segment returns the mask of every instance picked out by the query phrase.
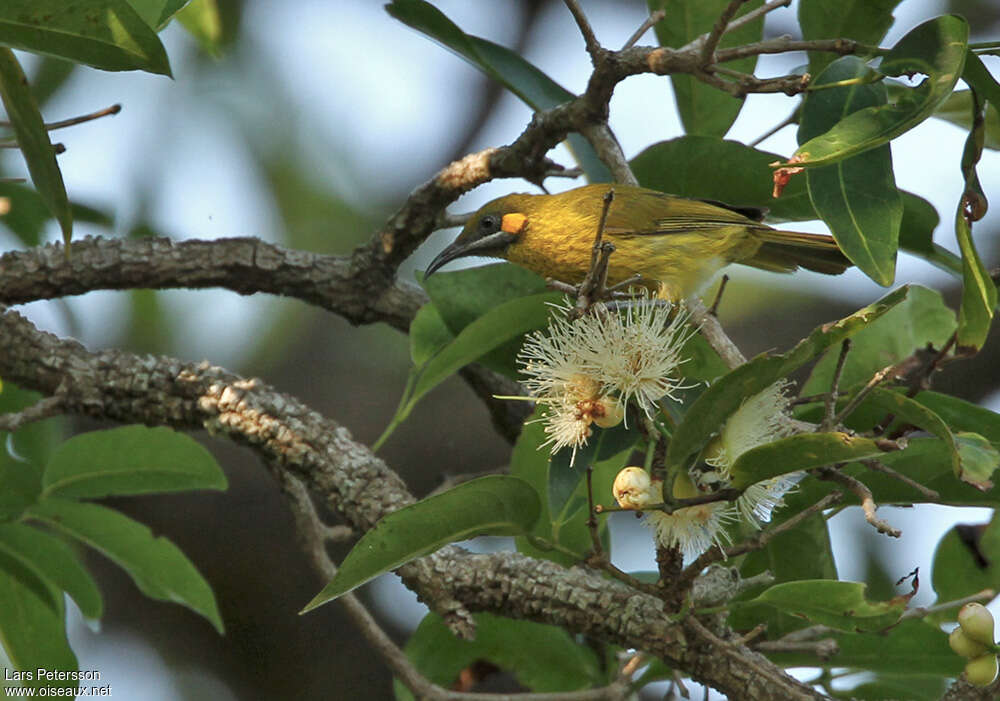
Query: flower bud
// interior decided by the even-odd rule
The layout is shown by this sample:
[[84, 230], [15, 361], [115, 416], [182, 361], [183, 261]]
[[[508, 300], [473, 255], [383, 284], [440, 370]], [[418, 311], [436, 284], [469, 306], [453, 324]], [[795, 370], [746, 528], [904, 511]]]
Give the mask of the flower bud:
[[616, 397], [608, 395], [595, 400], [592, 413], [593, 423], [603, 429], [611, 428], [618, 425], [623, 421], [625, 413], [625, 408], [622, 402]]
[[974, 641], [991, 646], [994, 642], [994, 618], [986, 607], [978, 603], [970, 603], [963, 606], [958, 613], [958, 622], [965, 635]]
[[626, 467], [618, 473], [613, 485], [613, 494], [620, 507], [624, 509], [636, 510], [660, 501], [656, 492], [659, 483], [654, 484], [648, 472], [640, 467]]
[[987, 649], [985, 645], [972, 639], [965, 633], [961, 627], [956, 627], [949, 636], [949, 644], [953, 651], [957, 654], [968, 659], [978, 658], [986, 653]]
[[990, 653], [971, 660], [965, 667], [965, 675], [968, 682], [976, 686], [983, 687], [990, 685], [995, 679], [998, 673], [998, 661], [995, 654]]

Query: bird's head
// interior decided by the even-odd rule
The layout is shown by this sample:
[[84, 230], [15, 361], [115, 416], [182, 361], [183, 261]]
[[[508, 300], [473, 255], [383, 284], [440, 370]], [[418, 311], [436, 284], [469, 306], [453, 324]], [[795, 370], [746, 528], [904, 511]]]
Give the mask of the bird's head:
[[469, 218], [462, 231], [454, 242], [443, 250], [430, 264], [425, 273], [426, 278], [450, 261], [467, 256], [475, 256], [505, 258], [508, 247], [518, 239], [527, 226], [527, 217], [518, 205], [516, 196], [507, 196], [492, 201], [484, 206]]

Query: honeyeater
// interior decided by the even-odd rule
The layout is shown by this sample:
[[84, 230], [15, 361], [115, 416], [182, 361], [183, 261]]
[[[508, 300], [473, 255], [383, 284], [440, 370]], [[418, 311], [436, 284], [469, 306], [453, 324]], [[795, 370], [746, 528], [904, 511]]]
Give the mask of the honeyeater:
[[613, 187], [614, 193], [603, 236], [616, 247], [609, 260], [608, 285], [613, 285], [639, 273], [647, 285], [658, 287], [661, 297], [678, 300], [695, 293], [723, 266], [735, 262], [774, 272], [791, 272], [800, 267], [827, 274], [840, 274], [851, 265], [830, 235], [777, 230], [761, 222], [767, 210], [732, 206], [715, 201], [683, 198], [638, 186], [592, 184], [554, 195], [510, 194], [487, 203], [468, 220], [458, 238], [432, 261], [426, 272], [428, 276], [450, 261], [467, 256], [500, 257], [546, 277], [574, 284], [581, 282], [589, 269], [593, 245], [604, 203], [604, 195]]

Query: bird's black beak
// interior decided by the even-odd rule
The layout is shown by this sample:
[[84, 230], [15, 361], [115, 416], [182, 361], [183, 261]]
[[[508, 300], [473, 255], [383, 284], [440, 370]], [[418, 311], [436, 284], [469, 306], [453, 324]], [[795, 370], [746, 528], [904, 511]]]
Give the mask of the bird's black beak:
[[425, 279], [449, 262], [456, 259], [469, 256], [498, 257], [504, 257], [503, 253], [508, 246], [517, 239], [517, 235], [504, 231], [500, 231], [471, 241], [457, 240], [447, 247], [436, 257], [431, 261], [424, 274]]

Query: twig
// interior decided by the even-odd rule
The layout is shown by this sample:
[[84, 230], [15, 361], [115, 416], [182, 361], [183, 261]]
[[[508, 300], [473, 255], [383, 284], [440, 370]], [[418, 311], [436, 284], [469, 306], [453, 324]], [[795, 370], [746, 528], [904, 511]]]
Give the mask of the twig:
[[746, 359], [722, 328], [717, 318], [710, 314], [699, 298], [689, 298], [685, 303], [691, 314], [692, 321], [699, 329], [701, 333], [730, 369], [733, 369], [745, 363]]
[[892, 527], [884, 520], [876, 516], [877, 505], [875, 504], [871, 490], [857, 479], [834, 468], [822, 468], [815, 472], [820, 479], [837, 482], [845, 486], [861, 500], [861, 505], [867, 522], [873, 526], [878, 532], [898, 539], [902, 534], [900, 530]]
[[588, 20], [576, 0], [564, 0], [567, 7], [573, 16], [583, 36], [587, 52], [591, 55], [592, 62], [597, 63], [603, 53], [603, 49], [598, 41]]
[[801, 106], [801, 102], [792, 112], [790, 115], [763, 134], [749, 143], [750, 147], [755, 147], [787, 126], [798, 123]]
[[842, 423], [860, 404], [875, 387], [881, 383], [889, 376], [898, 371], [898, 365], [891, 365], [877, 371], [861, 390], [860, 389], [834, 419], [833, 424], [836, 425]]
[[87, 114], [72, 118], [56, 122], [45, 124], [45, 128], [50, 131], [76, 125], [101, 118], [118, 114], [122, 108], [120, 104], [115, 104], [110, 107]]
[[53, 417], [62, 413], [63, 401], [61, 397], [57, 395], [43, 398], [19, 412], [0, 414], [0, 432], [6, 432], [11, 433], [15, 432], [27, 424]]
[[748, 0], [730, 0], [730, 2], [717, 19], [701, 48], [700, 55], [702, 65], [707, 65], [714, 62], [713, 55], [718, 47], [719, 43], [729, 24], [740, 8]]
[[918, 491], [929, 501], [936, 502], [940, 501], [940, 495], [937, 491], [933, 490], [888, 466], [876, 459], [869, 459], [861, 461], [868, 469], [885, 474], [905, 484]]
[[829, 392], [826, 396], [824, 403], [824, 417], [818, 428], [819, 432], [829, 432], [836, 424], [836, 419], [835, 415], [837, 398], [839, 394], [839, 386], [846, 360], [851, 348], [851, 341], [849, 338], [843, 340], [838, 358], [832, 378]]
[[901, 621], [912, 618], [920, 618], [935, 613], [961, 607], [968, 603], [977, 602], [981, 602], [985, 603], [993, 600], [996, 596], [997, 592], [991, 589], [985, 589], [977, 593], [958, 599], [937, 604], [927, 607], [918, 607], [905, 610], [900, 618]]
[[646, 19], [624, 44], [621, 50], [623, 51], [634, 46], [643, 35], [652, 27], [660, 21], [667, 15], [664, 9], [658, 9], [649, 15]]
[[734, 31], [754, 21], [758, 18], [774, 10], [786, 7], [791, 4], [792, 0], [772, 0], [763, 5], [750, 11], [743, 15], [730, 21], [724, 33]]
[[721, 279], [720, 284], [713, 302], [708, 313], [712, 316], [717, 318], [719, 305], [721, 301], [724, 292], [729, 281], [729, 276], [724, 274]]
[[609, 211], [614, 198], [614, 190], [612, 186], [605, 194], [603, 198], [603, 205], [591, 253], [590, 268], [578, 288], [575, 309], [577, 314], [584, 314], [593, 303], [603, 298], [606, 287], [609, 259], [615, 248], [613, 244], [603, 241], [603, 235]]
[[781, 523], [758, 533], [743, 542], [723, 550], [716, 546], [701, 555], [685, 569], [678, 581], [684, 583], [691, 581], [710, 565], [727, 558], [734, 557], [763, 548], [774, 538], [782, 533], [794, 528], [814, 514], [819, 513], [843, 499], [843, 493], [839, 491], [833, 491], [815, 503]]
[[871, 46], [849, 39], [841, 38], [825, 40], [794, 40], [789, 34], [779, 37], [736, 47], [715, 51], [714, 63], [723, 63], [751, 56], [799, 51], [817, 51], [835, 53], [842, 55], [863, 53], [868, 54], [884, 54], [887, 50]]
[[769, 641], [763, 641], [753, 646], [755, 650], [763, 652], [791, 652], [812, 654], [821, 660], [830, 660], [840, 652], [839, 644], [831, 638], [810, 642], [786, 642], [781, 640]]

